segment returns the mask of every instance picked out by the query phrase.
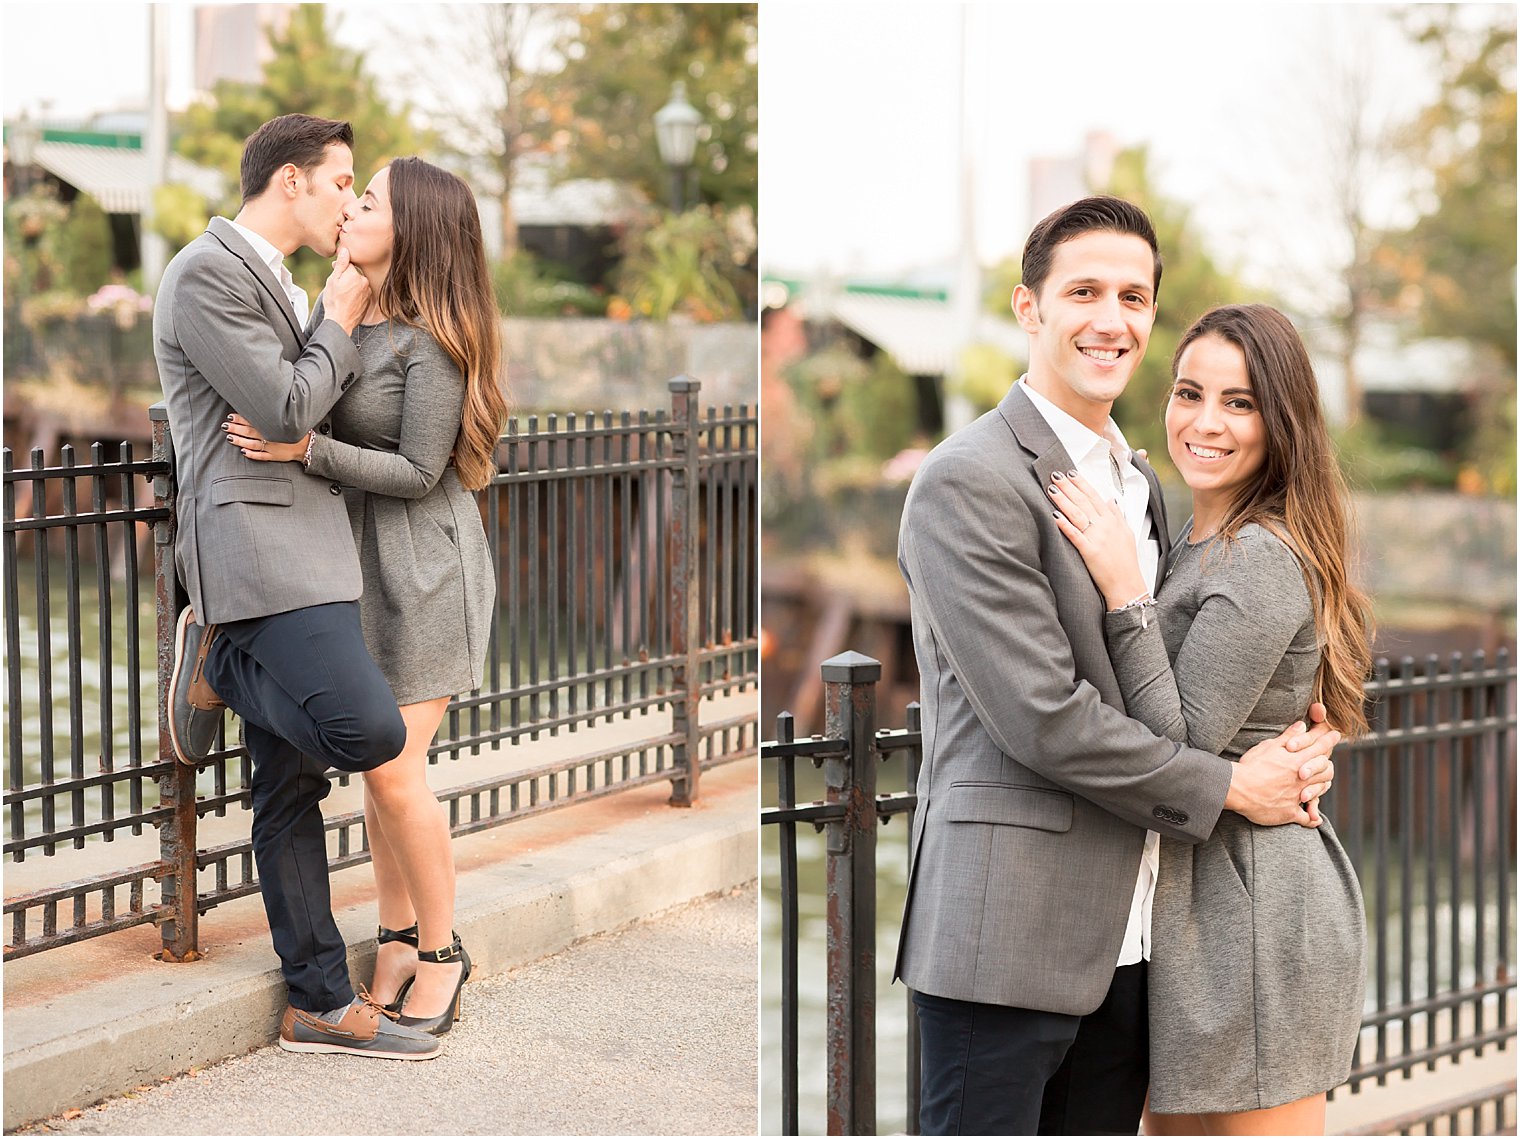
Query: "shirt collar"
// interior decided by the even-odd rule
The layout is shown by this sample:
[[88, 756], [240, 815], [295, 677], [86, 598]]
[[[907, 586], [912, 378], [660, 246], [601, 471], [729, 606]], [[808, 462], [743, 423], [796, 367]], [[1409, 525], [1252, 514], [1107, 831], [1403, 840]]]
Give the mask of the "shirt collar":
[[1028, 384], [1026, 374], [1020, 377], [1019, 384], [1050, 427], [1063, 447], [1074, 461], [1079, 461], [1096, 447], [1102, 446], [1116, 457], [1121, 464], [1129, 462], [1132, 452], [1112, 416], [1108, 418], [1101, 436], [1063, 410]]
[[236, 222], [229, 220], [229, 224], [247, 241], [261, 259], [271, 269], [277, 280], [285, 281], [284, 255], [263, 236]]

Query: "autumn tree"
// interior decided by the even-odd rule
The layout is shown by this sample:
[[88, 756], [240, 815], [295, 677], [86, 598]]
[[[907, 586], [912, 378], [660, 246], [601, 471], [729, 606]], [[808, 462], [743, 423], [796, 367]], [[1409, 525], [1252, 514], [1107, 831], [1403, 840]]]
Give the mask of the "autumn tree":
[[1467, 338], [1493, 347], [1513, 370], [1516, 364], [1516, 29], [1513, 9], [1505, 8], [1499, 22], [1476, 27], [1464, 26], [1461, 14], [1444, 5], [1415, 9], [1409, 16], [1412, 37], [1436, 56], [1441, 77], [1440, 96], [1411, 122], [1400, 139], [1413, 165], [1419, 169], [1421, 217], [1408, 228], [1387, 235], [1380, 254], [1393, 275], [1388, 284], [1417, 317], [1428, 335]]
[[1405, 16], [1410, 34], [1436, 58], [1441, 80], [1439, 96], [1413, 119], [1399, 139], [1418, 174], [1420, 217], [1409, 227], [1385, 235], [1375, 257], [1388, 298], [1408, 313], [1424, 335], [1465, 339], [1486, 347], [1501, 365], [1478, 384], [1473, 411], [1474, 436], [1469, 465], [1491, 489], [1514, 490], [1516, 324], [1516, 25], [1513, 7], [1416, 6]]

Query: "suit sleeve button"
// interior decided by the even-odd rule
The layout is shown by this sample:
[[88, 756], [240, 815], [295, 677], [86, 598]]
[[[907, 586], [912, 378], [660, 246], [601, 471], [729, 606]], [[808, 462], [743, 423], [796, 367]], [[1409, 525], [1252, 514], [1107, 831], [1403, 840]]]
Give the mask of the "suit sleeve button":
[[331, 495], [341, 495], [342, 492], [341, 485], [337, 483], [331, 483], [329, 489]]
[[319, 426], [319, 432], [325, 435], [331, 434], [331, 429], [330, 424], [324, 423]]

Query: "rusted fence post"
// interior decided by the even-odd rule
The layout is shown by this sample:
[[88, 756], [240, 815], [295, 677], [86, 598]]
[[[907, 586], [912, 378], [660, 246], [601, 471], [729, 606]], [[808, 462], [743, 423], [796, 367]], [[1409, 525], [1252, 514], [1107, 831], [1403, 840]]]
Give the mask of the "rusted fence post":
[[196, 770], [179, 763], [174, 756], [169, 730], [169, 689], [174, 657], [174, 635], [178, 614], [185, 601], [178, 588], [173, 545], [177, 515], [172, 459], [173, 450], [165, 404], [159, 402], [148, 409], [153, 433], [153, 460], [171, 463], [171, 472], [154, 477], [154, 506], [169, 509], [169, 519], [154, 524], [154, 540], [159, 759], [170, 766], [159, 780], [161, 805], [169, 812], [159, 831], [162, 863], [160, 928], [163, 960], [181, 962], [198, 959]]
[[876, 811], [875, 698], [882, 667], [878, 661], [852, 650], [825, 661], [821, 666], [826, 706], [825, 736], [847, 742], [846, 753], [824, 759], [826, 802], [844, 806], [844, 819], [827, 823], [826, 863], [827, 867], [827, 1126], [829, 1134], [866, 1135], [876, 1134], [875, 979], [875, 937]]
[[669, 382], [672, 399], [672, 506], [669, 535], [672, 548], [670, 593], [671, 653], [675, 661], [672, 680], [673, 732], [680, 738], [674, 747], [674, 762], [680, 774], [672, 780], [671, 806], [690, 806], [698, 799], [700, 771], [699, 740], [700, 665], [700, 589], [697, 578], [698, 561], [700, 462], [699, 436], [699, 381], [683, 375]]

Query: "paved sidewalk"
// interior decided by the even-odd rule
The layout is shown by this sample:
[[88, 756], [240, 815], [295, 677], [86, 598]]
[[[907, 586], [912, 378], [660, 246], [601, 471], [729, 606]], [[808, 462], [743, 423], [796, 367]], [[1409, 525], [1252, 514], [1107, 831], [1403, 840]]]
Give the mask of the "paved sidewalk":
[[[158, 930], [146, 925], [6, 963], [4, 979], [4, 1125], [7, 1131], [266, 1047], [273, 1042], [286, 999], [257, 894], [217, 906], [201, 919], [202, 960], [179, 965], [157, 961]], [[455, 841], [459, 904], [454, 921], [477, 967], [469, 992], [595, 936], [754, 881], [758, 874], [757, 762], [752, 757], [706, 771], [699, 803], [688, 810], [668, 806], [669, 782], [653, 783], [468, 835]], [[663, 951], [624, 960], [604, 969], [608, 979], [631, 987], [624, 1011], [602, 995], [586, 1007], [607, 1009], [608, 1027], [624, 1019], [631, 1062], [649, 1051], [644, 1038], [655, 1033], [661, 1062], [686, 1062], [650, 1080], [691, 1095], [704, 1084], [708, 1049], [662, 1031], [660, 1009], [686, 1002], [713, 1013], [715, 1000], [701, 939]], [[644, 1102], [609, 1076], [604, 1059], [619, 1053], [613, 1037], [608, 1044], [568, 1050], [556, 1069], [521, 1082], [511, 1052], [491, 1048], [502, 1064], [476, 1074], [533, 1104], [561, 1088], [594, 1101], [599, 1079], [631, 1122], [641, 1117]], [[333, 910], [348, 944], [351, 976], [364, 980], [372, 970], [375, 920], [372, 870], [364, 864], [333, 873]], [[736, 1021], [750, 1073], [742, 1132], [754, 1134], [755, 906], [751, 898], [742, 945], [747, 956]], [[479, 1129], [500, 1134], [509, 1126], [502, 1091], [481, 1100], [492, 1121], [480, 1123], [465, 1088], [452, 1088], [442, 1102], [464, 1114], [448, 1126], [395, 1118], [393, 1131], [464, 1133], [471, 1118]], [[261, 1128], [232, 1115], [201, 1118], [188, 1132], [257, 1133]], [[553, 1000], [548, 994], [531, 1002], [533, 1013], [553, 1018], [557, 1008], [574, 1009], [590, 978]], [[321, 1103], [308, 1095], [299, 1112], [266, 1125], [274, 1135], [301, 1131]], [[465, 779], [475, 766], [504, 766], [520, 759], [521, 749], [462, 760], [452, 772]], [[544, 740], [530, 750], [537, 760], [555, 746], [587, 748], [592, 732], [575, 741]], [[686, 1114], [652, 1118], [645, 1130], [679, 1132]], [[747, 698], [738, 694], [710, 706], [720, 716]], [[611, 725], [612, 730], [650, 736], [649, 724]], [[659, 995], [652, 1007], [634, 999], [643, 992]], [[725, 978], [725, 998], [740, 986]], [[376, 1061], [350, 1060], [371, 1070]], [[336, 1097], [341, 1082], [321, 1095]]]
[[756, 1134], [756, 888], [752, 883], [608, 934], [598, 935], [545, 959], [465, 987], [464, 1018], [444, 1040], [445, 1054], [427, 1063], [400, 1063], [335, 1056], [297, 1056], [270, 1046], [85, 1110], [69, 1120], [57, 1116], [20, 1132], [88, 1135], [351, 1134], [565, 1135]]

